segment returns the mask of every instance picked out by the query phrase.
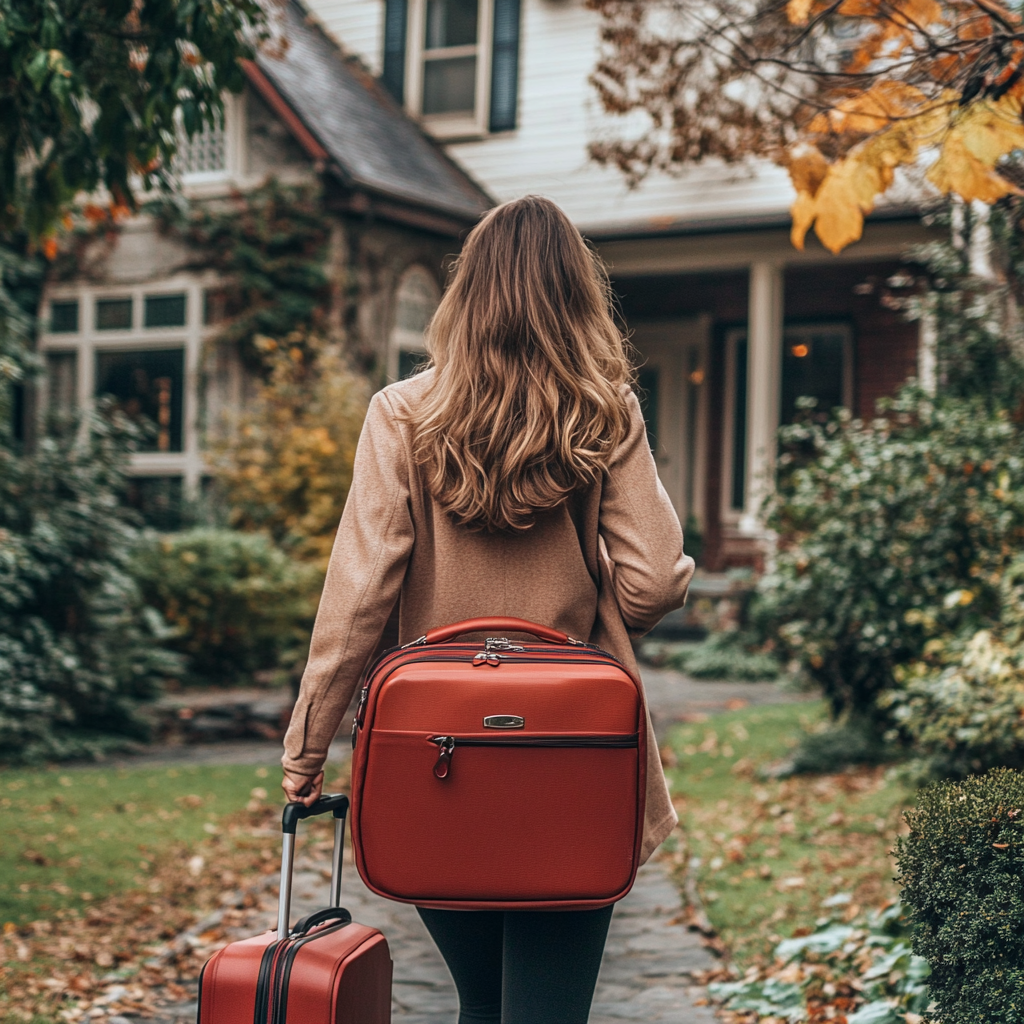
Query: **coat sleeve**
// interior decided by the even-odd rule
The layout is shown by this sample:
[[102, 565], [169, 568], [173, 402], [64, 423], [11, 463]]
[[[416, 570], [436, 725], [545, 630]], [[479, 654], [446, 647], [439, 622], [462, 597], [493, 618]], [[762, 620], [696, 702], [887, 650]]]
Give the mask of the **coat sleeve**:
[[285, 739], [282, 763], [286, 770], [316, 775], [326, 760], [328, 750], [367, 663], [376, 648], [401, 589], [414, 538], [410, 507], [408, 454], [397, 419], [385, 392], [373, 396], [361, 433], [354, 462], [352, 483], [334, 544], [312, 635], [309, 657]]
[[631, 636], [639, 636], [651, 629], [669, 611], [683, 605], [695, 563], [683, 550], [683, 536], [677, 515], [661, 482], [648, 444], [645, 425], [637, 398], [631, 393], [628, 400], [630, 408], [630, 429], [607, 469], [600, 507], [599, 532], [610, 565], [615, 596], [623, 619]]

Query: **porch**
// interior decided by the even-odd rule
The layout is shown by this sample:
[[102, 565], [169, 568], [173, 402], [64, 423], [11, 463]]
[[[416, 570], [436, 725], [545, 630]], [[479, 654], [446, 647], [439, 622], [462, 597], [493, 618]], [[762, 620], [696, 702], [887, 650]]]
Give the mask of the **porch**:
[[609, 264], [623, 315], [640, 358], [639, 383], [645, 395], [645, 413], [661, 478], [690, 536], [700, 540], [699, 567], [712, 573], [745, 566], [761, 570], [767, 537], [758, 512], [773, 478], [776, 429], [795, 417], [798, 397], [814, 396], [822, 409], [842, 405], [859, 417], [871, 417], [878, 399], [893, 393], [909, 377], [918, 374], [922, 356], [918, 324], [908, 323], [892, 304], [908, 271], [901, 254], [929, 236], [916, 219], [869, 224], [863, 240], [836, 258], [814, 243], [801, 253], [791, 247], [785, 228], [608, 240], [600, 243], [600, 254]]

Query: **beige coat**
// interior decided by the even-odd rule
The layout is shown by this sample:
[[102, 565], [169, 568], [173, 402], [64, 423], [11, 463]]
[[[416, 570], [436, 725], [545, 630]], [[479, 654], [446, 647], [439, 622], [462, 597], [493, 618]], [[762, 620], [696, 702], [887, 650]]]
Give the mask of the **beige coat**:
[[[657, 475], [639, 405], [629, 394], [631, 428], [600, 483], [541, 518], [523, 534], [479, 534], [454, 525], [428, 494], [411, 456], [411, 428], [404, 416], [430, 387], [432, 370], [385, 388], [371, 402], [357, 449], [352, 487], [341, 520], [312, 637], [310, 655], [285, 741], [284, 768], [308, 775], [318, 772], [369, 659], [377, 648], [394, 605], [399, 601], [398, 642], [405, 643], [422, 635], [430, 628], [478, 616], [512, 616], [547, 624], [607, 649], [639, 677], [629, 638], [646, 632], [668, 611], [682, 605], [695, 563], [685, 553], [678, 519]], [[677, 823], [648, 715], [648, 764], [643, 856], [646, 860]]]

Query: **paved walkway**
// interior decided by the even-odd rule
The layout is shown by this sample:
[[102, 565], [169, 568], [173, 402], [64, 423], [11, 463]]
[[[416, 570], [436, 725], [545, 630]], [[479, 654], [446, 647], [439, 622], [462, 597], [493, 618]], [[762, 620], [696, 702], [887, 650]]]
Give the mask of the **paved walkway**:
[[[641, 869], [633, 890], [615, 909], [590, 1024], [620, 1024], [625, 1021], [646, 1021], [664, 1024], [714, 1024], [715, 1017], [709, 1008], [694, 1004], [701, 991], [695, 987], [690, 973], [709, 969], [717, 963], [692, 932], [676, 920], [682, 908], [678, 891], [656, 860]], [[393, 1019], [398, 1024], [454, 1024], [457, 1014], [457, 998], [447, 969], [413, 908], [381, 899], [366, 890], [347, 856], [343, 881], [343, 902], [357, 921], [379, 927], [388, 939], [395, 965]], [[675, 721], [744, 704], [776, 703], [802, 698], [782, 692], [772, 684], [699, 683], [670, 670], [645, 669], [643, 673], [656, 726], [660, 735]], [[324, 905], [327, 888], [323, 873], [330, 868], [326, 853], [314, 861], [301, 852], [301, 838], [293, 899], [293, 919]], [[195, 1019], [194, 1000], [174, 1005], [150, 1024], [182, 1024]], [[240, 744], [213, 757], [234, 761], [266, 752], [263, 744]], [[273, 927], [276, 917], [276, 896], [268, 892], [261, 902], [262, 927]]]

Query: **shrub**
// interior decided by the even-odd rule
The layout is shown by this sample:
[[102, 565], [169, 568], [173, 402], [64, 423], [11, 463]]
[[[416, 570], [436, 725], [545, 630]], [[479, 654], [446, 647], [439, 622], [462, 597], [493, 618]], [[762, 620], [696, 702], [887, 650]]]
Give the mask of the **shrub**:
[[266, 535], [211, 528], [200, 528], [163, 536], [151, 535], [136, 553], [132, 566], [146, 600], [161, 612], [177, 632], [170, 645], [188, 659], [186, 681], [196, 684], [228, 685], [252, 681], [252, 672], [297, 661], [308, 639], [321, 579], [316, 568], [300, 563], [277, 548]]
[[134, 431], [122, 416], [96, 414], [84, 426], [84, 434], [42, 438], [31, 456], [20, 456], [0, 445], [0, 758], [25, 761], [93, 754], [145, 736], [145, 725], [136, 712], [140, 702], [155, 695], [163, 678], [180, 672], [181, 660], [165, 650], [166, 626], [155, 611], [147, 609], [130, 571], [130, 552], [138, 536], [131, 513], [121, 505], [125, 466]]
[[929, 982], [935, 1018], [946, 1024], [1018, 1024], [1024, 1017], [1024, 776], [1013, 770], [999, 769], [961, 782], [936, 784], [920, 792], [916, 809], [906, 813], [909, 835], [898, 840], [896, 854], [904, 903], [915, 926], [914, 951], [929, 962], [931, 971]]
[[355, 450], [368, 402], [367, 382], [353, 372], [341, 356], [314, 339], [297, 333], [280, 344], [268, 338], [257, 338], [272, 368], [268, 380], [258, 386], [256, 397], [231, 426], [226, 436], [210, 445], [216, 472], [229, 512], [229, 523], [243, 530], [267, 531], [275, 541], [300, 558], [312, 560], [325, 569], [351, 480]]
[[889, 709], [897, 728], [892, 735], [900, 735], [924, 762], [930, 774], [938, 776], [964, 776], [998, 766], [1024, 768], [1024, 558], [1016, 558], [1004, 575], [1001, 587], [1002, 604], [998, 622], [990, 629], [979, 630], [965, 642], [959, 637], [935, 638], [926, 645], [925, 658], [905, 666], [896, 666], [895, 675], [900, 685], [879, 699]]
[[1001, 575], [1024, 536], [1024, 434], [1007, 412], [991, 409], [980, 399], [956, 398], [937, 402], [911, 385], [889, 406], [887, 418], [864, 424], [843, 414], [825, 423], [805, 422], [784, 429], [777, 492], [771, 500], [769, 521], [780, 537], [775, 565], [761, 580], [755, 621], [777, 638], [783, 657], [797, 659], [808, 676], [822, 688], [836, 716], [878, 717], [877, 696], [894, 685], [894, 667], [921, 656], [928, 641], [938, 635], [983, 629], [998, 611]]

